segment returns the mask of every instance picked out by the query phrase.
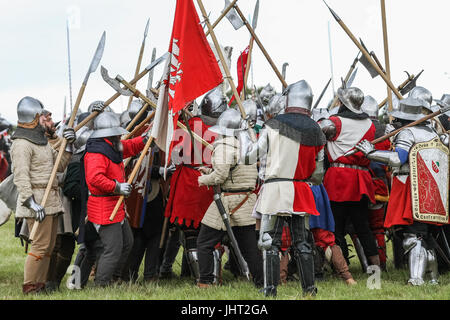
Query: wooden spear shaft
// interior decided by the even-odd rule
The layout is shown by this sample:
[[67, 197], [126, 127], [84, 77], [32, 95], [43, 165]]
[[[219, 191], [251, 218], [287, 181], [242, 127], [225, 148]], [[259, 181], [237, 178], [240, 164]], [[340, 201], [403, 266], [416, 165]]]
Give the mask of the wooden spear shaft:
[[[404, 82], [397, 87], [397, 90], [400, 91], [413, 79], [414, 79], [414, 75], [410, 75]], [[384, 106], [388, 100], [388, 97], [386, 97], [379, 105], [378, 107], [380, 108]]]
[[[219, 44], [211, 25], [207, 16], [206, 11], [201, 0], [197, 0], [197, 2], [210, 32], [210, 34], [220, 59], [228, 81], [232, 90], [234, 96], [243, 119], [247, 119], [247, 116], [236, 88], [231, 76], [230, 71], [226, 62]], [[252, 141], [256, 141], [256, 135], [253, 129], [249, 128], [248, 132]]]
[[382, 78], [388, 86], [396, 95], [399, 99], [403, 99], [402, 95], [401, 95], [392, 83], [387, 77], [386, 75], [374, 61], [370, 54], [369, 54], [361, 44], [351, 32], [344, 22], [329, 8], [338, 23], [354, 43], [366, 58], [373, 67]]
[[[252, 37], [251, 37], [249, 45], [248, 58], [247, 56], [246, 68], [244, 76], [244, 91], [247, 87], [247, 82], [251, 65], [252, 59], [251, 59], [254, 42], [254, 38]], [[242, 92], [241, 94], [241, 98], [245, 97], [245, 92]]]
[[[136, 77], [139, 73], [143, 56], [145, 45], [145, 39], [142, 43], [140, 50], [140, 51], [137, 64], [135, 71], [134, 77]], [[133, 96], [130, 96], [129, 99], [127, 108], [128, 110], [130, 106], [133, 98]]]
[[[145, 145], [137, 162], [133, 169], [133, 170], [128, 179], [127, 183], [131, 184], [136, 176], [144, 158], [149, 150], [150, 146], [153, 141], [153, 137], [150, 137]], [[111, 221], [113, 221], [124, 199], [125, 198], [122, 194], [119, 198], [109, 219]]]
[[274, 71], [281, 82], [284, 88], [286, 88], [287, 84], [281, 73], [279, 71], [272, 59], [269, 55], [259, 39], [241, 11], [237, 5], [235, 5], [236, 12], [237, 12], [246, 26], [252, 37], [256, 42], [264, 55]]
[[[380, 0], [381, 8], [382, 21], [383, 35], [384, 47], [385, 63], [386, 77], [390, 80], [391, 80], [390, 73], [390, 63], [389, 54], [388, 41], [387, 26], [386, 19], [385, 0]], [[388, 110], [391, 112], [393, 108], [392, 97], [392, 93], [388, 86], [387, 88]]]

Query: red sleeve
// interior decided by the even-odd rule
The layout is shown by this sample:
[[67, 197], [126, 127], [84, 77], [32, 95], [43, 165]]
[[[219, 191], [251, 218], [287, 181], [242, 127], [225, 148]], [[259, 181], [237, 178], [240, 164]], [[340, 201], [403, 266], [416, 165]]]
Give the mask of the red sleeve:
[[335, 141], [339, 136], [341, 132], [342, 124], [341, 119], [340, 121], [339, 117], [338, 117], [333, 116], [328, 119], [334, 123], [336, 128], [336, 132], [335, 136], [330, 139], [330, 141]]
[[143, 142], [143, 137], [140, 136], [135, 138], [122, 141], [123, 149], [123, 158], [126, 159], [126, 158], [134, 156], [141, 152], [145, 145]]
[[115, 181], [107, 177], [106, 173], [108, 169], [108, 165], [110, 160], [103, 155], [98, 153], [86, 153], [84, 160], [86, 182], [88, 187], [91, 192], [95, 190], [96, 191], [102, 194], [112, 193], [114, 190], [116, 185]]

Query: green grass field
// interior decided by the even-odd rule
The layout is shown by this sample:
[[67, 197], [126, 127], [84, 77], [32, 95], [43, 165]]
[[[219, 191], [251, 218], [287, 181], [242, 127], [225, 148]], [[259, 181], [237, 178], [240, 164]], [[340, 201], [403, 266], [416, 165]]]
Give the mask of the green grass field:
[[[95, 288], [91, 280], [84, 290], [67, 290], [64, 279], [59, 291], [52, 294], [44, 294], [24, 296], [21, 291], [23, 278], [23, 267], [26, 256], [18, 238], [14, 238], [14, 221], [12, 217], [9, 222], [0, 227], [0, 300], [27, 300], [31, 299], [46, 300], [186, 300], [262, 300], [267, 299], [251, 283], [241, 280], [237, 280], [225, 269], [223, 276], [224, 282], [223, 286], [206, 289], [199, 289], [194, 285], [192, 280], [181, 278], [169, 280], [161, 280], [157, 283], [145, 284], [139, 282], [135, 284], [125, 283], [107, 288]], [[352, 287], [346, 286], [344, 282], [331, 274], [327, 274], [325, 281], [317, 282], [318, 293], [316, 297], [307, 299], [324, 300], [446, 300], [450, 298], [450, 272], [440, 276], [440, 285], [436, 286], [426, 285], [419, 287], [406, 286], [408, 275], [407, 270], [395, 270], [392, 264], [392, 251], [388, 242], [388, 272], [381, 273], [381, 289], [371, 289], [367, 287], [368, 274], [363, 274], [359, 262], [356, 257], [351, 259], [350, 269], [358, 284]], [[279, 285], [277, 300], [298, 300], [305, 299], [301, 294], [300, 283], [291, 281], [286, 285]], [[176, 274], [180, 274], [181, 256], [180, 253], [173, 268]]]

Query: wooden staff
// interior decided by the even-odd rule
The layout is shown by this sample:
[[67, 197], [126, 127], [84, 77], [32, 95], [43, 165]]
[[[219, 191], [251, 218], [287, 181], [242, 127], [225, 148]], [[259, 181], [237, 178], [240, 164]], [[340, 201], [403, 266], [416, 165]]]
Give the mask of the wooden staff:
[[237, 5], [235, 5], [236, 12], [237, 12], [246, 26], [251, 35], [254, 39], [258, 45], [264, 55], [274, 71], [281, 82], [284, 88], [287, 87], [287, 83], [271, 58], [268, 54], [266, 50], [250, 25], [241, 11]]
[[[197, 2], [210, 32], [211, 37], [215, 46], [217, 52], [220, 58], [222, 65], [231, 88], [239, 109], [241, 113], [242, 118], [247, 120], [247, 116], [238, 93], [235, 85], [233, 81], [227, 64], [224, 57], [221, 49], [214, 32], [207, 16], [206, 11], [201, 0], [197, 0]], [[256, 141], [256, 135], [253, 129], [249, 127], [249, 134], [252, 141]]]
[[[73, 109], [68, 123], [68, 127], [72, 128], [83, 96], [91, 73], [95, 72], [97, 68], [103, 54], [105, 42], [106, 33], [104, 31], [99, 42], [95, 53], [90, 65], [87, 73], [83, 81], [81, 86]], [[62, 139], [56, 159], [54, 163], [53, 168], [42, 199], [41, 202], [41, 206], [45, 207], [47, 201], [55, 179], [57, 174], [58, 168], [67, 145], [67, 139]], [[35, 223], [31, 231], [29, 238], [32, 240], [34, 237], [39, 223]]]
[[[383, 33], [384, 48], [385, 64], [386, 77], [390, 80], [391, 80], [390, 73], [390, 63], [389, 54], [388, 41], [387, 26], [386, 19], [385, 0], [380, 0], [381, 8], [382, 23]], [[392, 93], [388, 86], [387, 88], [387, 92], [388, 106], [389, 113], [393, 110], [392, 95]]]
[[[127, 182], [129, 184], [131, 184], [136, 176], [144, 158], [149, 149], [151, 144], [153, 141], [153, 137], [150, 137], [144, 147], [139, 158], [130, 175]], [[118, 200], [114, 209], [108, 220], [113, 221], [124, 199], [124, 195], [121, 195]]]
[[342, 20], [337, 15], [328, 5], [325, 1], [324, 2], [327, 6], [335, 19], [342, 28], [350, 38], [363, 54], [372, 66], [383, 79], [388, 86], [396, 95], [399, 99], [403, 99], [402, 95], [401, 95], [392, 83], [387, 77], [386, 75], [374, 61], [372, 57], [356, 38], [351, 32]]
[[[144, 37], [141, 45], [139, 54], [138, 59], [137, 65], [135, 71], [134, 77], [136, 77], [139, 73], [143, 56], [144, 51], [145, 47], [145, 41], [147, 36], [149, 24], [149, 20], [148, 18], [144, 34]], [[133, 98], [134, 97], [130, 96], [128, 103], [127, 109], [129, 109], [130, 106]]]

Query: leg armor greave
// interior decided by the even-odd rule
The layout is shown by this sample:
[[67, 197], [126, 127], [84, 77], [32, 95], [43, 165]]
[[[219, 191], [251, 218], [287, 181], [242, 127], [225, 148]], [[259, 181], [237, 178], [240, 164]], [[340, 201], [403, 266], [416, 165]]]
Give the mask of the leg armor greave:
[[222, 282], [222, 265], [221, 261], [222, 257], [222, 251], [218, 249], [215, 249], [213, 252], [214, 266], [214, 272], [213, 270], [214, 278], [214, 284], [221, 284]]
[[263, 215], [261, 220], [260, 235], [258, 242], [258, 247], [262, 250], [263, 256], [264, 289], [263, 290], [265, 296], [277, 296], [277, 288], [280, 277], [280, 267], [279, 248], [281, 245], [281, 236], [283, 223], [283, 219], [279, 219], [276, 215]]
[[424, 282], [423, 278], [426, 270], [427, 258], [427, 253], [426, 249], [422, 246], [422, 239], [419, 238], [414, 234], [405, 233], [404, 236], [403, 245], [406, 254], [407, 252], [409, 255], [408, 263], [410, 272], [410, 278], [408, 281], [409, 284], [416, 285], [422, 285]]
[[317, 292], [317, 288], [315, 287], [314, 264], [313, 250], [314, 242], [312, 234], [306, 227], [306, 223], [310, 223], [306, 217], [298, 216], [292, 216], [290, 229], [293, 245], [293, 255], [296, 262], [301, 281], [303, 292], [305, 294], [315, 295]]
[[434, 249], [430, 249], [428, 250], [427, 251], [427, 272], [430, 276], [430, 284], [438, 284], [438, 266], [436, 254]]
[[191, 273], [195, 278], [197, 282], [199, 281], [200, 277], [197, 248], [196, 250], [196, 248], [192, 249], [186, 249], [186, 256], [187, 260]]

